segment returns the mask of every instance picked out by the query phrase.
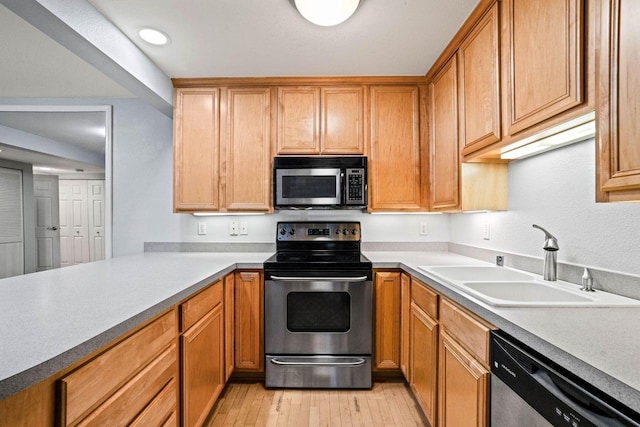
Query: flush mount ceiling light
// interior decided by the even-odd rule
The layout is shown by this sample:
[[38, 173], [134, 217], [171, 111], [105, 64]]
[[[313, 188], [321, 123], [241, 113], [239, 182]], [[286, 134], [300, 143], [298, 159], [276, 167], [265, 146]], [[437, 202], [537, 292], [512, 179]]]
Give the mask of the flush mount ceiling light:
[[162, 46], [167, 44], [171, 41], [168, 35], [163, 32], [156, 29], [150, 28], [141, 28], [138, 33], [141, 39], [148, 43], [158, 46]]
[[351, 16], [359, 6], [360, 0], [290, 0], [295, 6], [299, 12], [304, 18], [313, 23], [320, 26], [335, 26], [345, 21]]

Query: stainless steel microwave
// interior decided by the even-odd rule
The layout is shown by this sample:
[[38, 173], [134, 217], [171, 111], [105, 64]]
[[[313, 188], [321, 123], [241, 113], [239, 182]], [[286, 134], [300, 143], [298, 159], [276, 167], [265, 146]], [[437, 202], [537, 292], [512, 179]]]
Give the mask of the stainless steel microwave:
[[275, 157], [273, 169], [274, 195], [274, 205], [276, 209], [315, 208], [338, 209], [362, 209], [367, 207], [367, 158], [362, 156], [342, 157], [316, 156], [318, 157]]

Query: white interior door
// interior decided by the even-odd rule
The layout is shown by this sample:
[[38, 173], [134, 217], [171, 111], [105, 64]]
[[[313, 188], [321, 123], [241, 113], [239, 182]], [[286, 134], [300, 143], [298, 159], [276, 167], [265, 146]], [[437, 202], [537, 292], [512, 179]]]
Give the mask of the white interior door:
[[104, 180], [87, 180], [88, 195], [89, 245], [90, 261], [105, 260], [105, 225], [104, 221], [105, 215], [105, 195], [104, 197], [105, 184]]
[[59, 180], [59, 187], [60, 209], [60, 237], [61, 259], [61, 266], [65, 266], [89, 262], [90, 258], [89, 252], [87, 198], [87, 185], [86, 180]]
[[58, 177], [51, 175], [34, 175], [34, 194], [36, 201], [36, 240], [37, 260], [36, 271], [46, 270], [60, 267], [60, 239], [59, 228], [60, 224], [59, 213]]
[[24, 247], [22, 181], [22, 171], [13, 169], [4, 168], [0, 168], [0, 278], [10, 277], [17, 275], [24, 274]]

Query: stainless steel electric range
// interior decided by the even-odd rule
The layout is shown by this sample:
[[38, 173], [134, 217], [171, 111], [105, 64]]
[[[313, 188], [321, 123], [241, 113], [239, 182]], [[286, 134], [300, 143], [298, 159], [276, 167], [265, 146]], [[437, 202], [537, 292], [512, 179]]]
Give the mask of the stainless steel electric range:
[[372, 322], [372, 263], [360, 253], [361, 231], [359, 222], [279, 222], [277, 226], [276, 253], [264, 263], [265, 277], [265, 319], [266, 387], [317, 388], [371, 388]]

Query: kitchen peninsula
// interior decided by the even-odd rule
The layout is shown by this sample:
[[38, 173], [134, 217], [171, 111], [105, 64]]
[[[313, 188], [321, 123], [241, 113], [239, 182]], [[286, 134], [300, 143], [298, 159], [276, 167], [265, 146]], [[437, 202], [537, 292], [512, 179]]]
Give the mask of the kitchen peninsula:
[[[13, 327], [3, 329], [1, 340], [14, 345], [3, 346], [0, 391], [2, 413], [16, 417], [28, 415], [27, 411], [17, 414], [12, 413], [24, 407], [16, 403], [22, 399], [36, 399], [32, 392], [42, 393], [37, 398], [41, 409], [30, 412], [31, 416], [53, 416], [55, 406], [61, 404], [54, 398], [55, 380], [79, 367], [123, 336], [174, 308], [211, 283], [237, 269], [260, 269], [270, 253], [148, 253], [140, 254], [0, 281], [2, 323]], [[636, 356], [640, 350], [640, 345], [635, 338], [640, 334], [640, 326], [634, 321], [640, 314], [640, 308], [535, 308], [501, 309], [487, 306], [434, 279], [418, 269], [418, 265], [483, 264], [478, 260], [450, 252], [386, 252], [368, 251], [364, 252], [378, 269], [401, 269], [458, 304], [551, 358], [636, 411], [640, 411], [640, 364]]]

